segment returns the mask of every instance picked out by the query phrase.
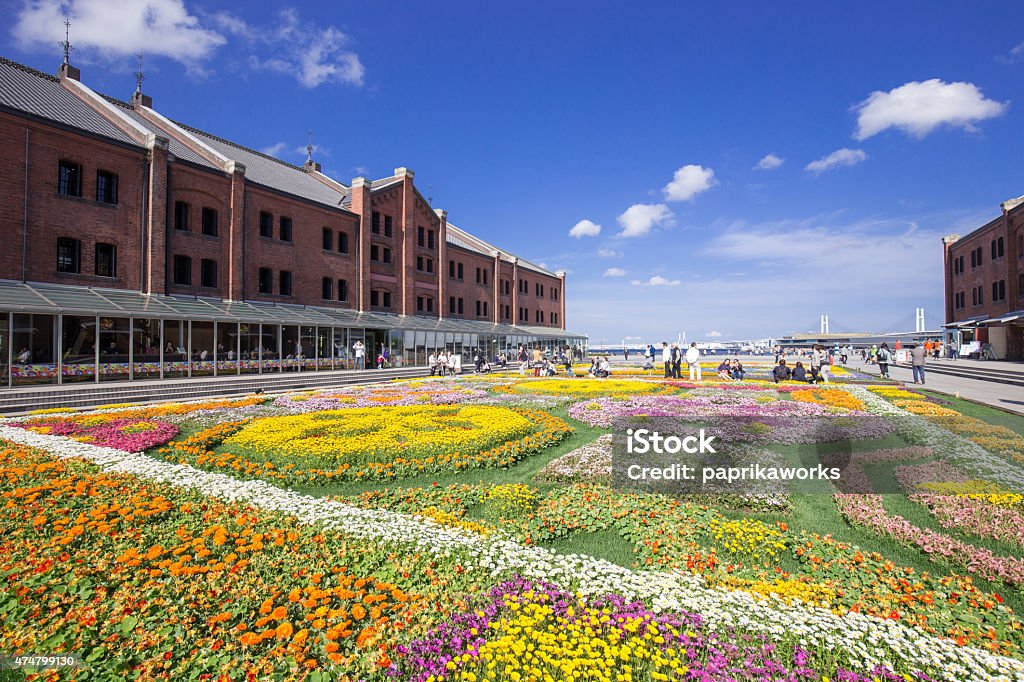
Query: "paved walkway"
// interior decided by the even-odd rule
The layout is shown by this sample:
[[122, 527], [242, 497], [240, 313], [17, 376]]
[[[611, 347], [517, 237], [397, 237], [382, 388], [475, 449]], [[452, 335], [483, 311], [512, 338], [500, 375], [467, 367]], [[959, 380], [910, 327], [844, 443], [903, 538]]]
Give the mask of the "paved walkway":
[[[926, 372], [926, 381], [925, 388], [949, 394], [996, 407], [1019, 414], [1024, 415], [1024, 390], [1019, 386]], [[1002, 363], [971, 361], [966, 360], [955, 363], [963, 365], [971, 364], [989, 369], [999, 366], [1009, 371], [1020, 371], [1020, 363]], [[891, 378], [913, 386], [913, 376], [911, 368], [891, 367], [889, 373]], [[877, 365], [866, 365], [858, 358], [849, 363], [850, 367], [875, 376], [879, 375]], [[939, 360], [943, 365], [948, 362], [952, 365], [952, 361]]]

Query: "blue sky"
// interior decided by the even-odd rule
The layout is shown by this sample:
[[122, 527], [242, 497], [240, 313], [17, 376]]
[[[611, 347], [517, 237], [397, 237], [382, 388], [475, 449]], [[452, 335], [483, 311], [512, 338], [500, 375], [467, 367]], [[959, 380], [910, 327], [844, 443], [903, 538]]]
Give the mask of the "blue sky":
[[310, 127], [324, 171], [345, 182], [358, 175], [385, 177], [398, 165], [413, 168], [418, 186], [458, 225], [531, 260], [568, 271], [568, 325], [594, 339], [671, 338], [683, 330], [693, 339], [749, 338], [816, 329], [819, 313], [829, 313], [833, 331], [912, 329], [914, 307], [925, 306], [931, 327], [942, 323], [941, 235], [969, 231], [998, 214], [1000, 202], [1024, 194], [1024, 33], [1024, 4], [1019, 2], [791, 3], [644, 3], [641, 9], [611, 2], [535, 3], [230, 3], [205, 0], [30, 0], [4, 3], [10, 22], [0, 53], [51, 72], [59, 65], [63, 15], [70, 14], [73, 57], [88, 86], [126, 99], [134, 89], [135, 52], [144, 51], [145, 90], [164, 114], [299, 164]]

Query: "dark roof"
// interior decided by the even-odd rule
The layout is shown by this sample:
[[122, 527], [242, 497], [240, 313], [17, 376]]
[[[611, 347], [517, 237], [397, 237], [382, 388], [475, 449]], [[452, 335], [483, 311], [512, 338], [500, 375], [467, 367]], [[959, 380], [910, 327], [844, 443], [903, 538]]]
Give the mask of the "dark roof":
[[168, 135], [156, 127], [144, 117], [135, 111], [130, 103], [105, 95], [101, 95], [110, 103], [122, 109], [124, 113], [139, 125], [153, 133], [169, 139], [168, 149], [171, 154], [180, 159], [211, 169], [220, 170], [220, 168], [192, 149], [181, 142], [176, 138]]
[[105, 118], [74, 94], [61, 85], [59, 79], [0, 56], [0, 105], [61, 124], [138, 147], [141, 146], [127, 134]]
[[291, 164], [179, 122], [174, 123], [222, 155], [243, 164], [246, 168], [245, 176], [249, 181], [321, 204], [341, 209], [343, 200], [347, 195], [331, 188], [308, 174], [302, 167]]

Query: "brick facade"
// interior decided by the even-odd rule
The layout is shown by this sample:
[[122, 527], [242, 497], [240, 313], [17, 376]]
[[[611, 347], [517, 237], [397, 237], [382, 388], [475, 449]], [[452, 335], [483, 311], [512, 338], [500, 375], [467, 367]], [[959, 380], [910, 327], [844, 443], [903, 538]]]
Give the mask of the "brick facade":
[[[213, 149], [200, 136], [154, 112], [150, 99], [138, 96], [130, 103], [105, 100], [71, 77], [46, 83], [74, 95], [78, 105], [98, 114], [125, 134], [118, 140], [6, 106], [0, 106], [0, 232], [7, 248], [0, 249], [0, 279], [126, 289], [151, 294], [172, 294], [333, 307], [565, 329], [564, 277], [521, 262], [474, 237], [469, 247], [450, 242], [446, 212], [432, 208], [415, 187], [413, 171], [399, 167], [393, 176], [372, 182], [358, 177], [348, 186], [323, 176], [315, 162], [299, 168], [239, 147], [251, 159], [270, 165], [269, 174], [306, 174], [301, 179], [321, 188], [304, 197], [253, 179], [260, 176], [226, 152]], [[97, 275], [97, 244], [113, 246], [117, 272]], [[107, 186], [116, 177], [116, 200], [107, 202], [98, 199], [98, 172]], [[64, 192], [60, 189], [61, 163], [67, 164], [65, 174]], [[336, 194], [336, 202], [322, 199], [323, 192]], [[272, 234], [262, 233], [269, 215]], [[64, 240], [58, 267], [58, 238]]]
[[1024, 197], [1003, 203], [1001, 215], [966, 236], [952, 235], [944, 238], [945, 296], [945, 314], [947, 323], [961, 322], [976, 319], [985, 324], [977, 330], [977, 340], [992, 344], [1000, 358], [1021, 359], [1024, 354], [1024, 319], [1001, 322], [986, 322], [1024, 309]]

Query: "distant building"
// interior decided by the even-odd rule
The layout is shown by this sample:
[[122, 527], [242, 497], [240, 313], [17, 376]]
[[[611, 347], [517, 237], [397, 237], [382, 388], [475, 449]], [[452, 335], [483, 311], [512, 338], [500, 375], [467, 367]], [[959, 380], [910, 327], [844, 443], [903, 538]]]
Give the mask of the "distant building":
[[554, 273], [456, 227], [416, 189], [411, 169], [397, 168], [391, 176], [375, 180], [358, 177], [346, 184], [323, 174], [310, 146], [306, 164], [294, 165], [176, 121], [157, 111], [140, 86], [128, 102], [99, 94], [81, 82], [79, 70], [65, 61], [56, 77], [0, 57], [0, 386], [348, 368], [356, 364], [352, 346], [363, 342], [367, 367], [385, 350], [389, 365], [423, 365], [434, 348], [514, 354], [519, 343], [552, 347], [586, 344], [582, 336], [566, 331], [565, 273]]
[[961, 345], [976, 342], [981, 345], [988, 344], [998, 359], [1024, 360], [1024, 196], [1002, 203], [999, 216], [965, 236], [951, 235], [943, 237], [945, 281], [945, 326], [951, 338], [958, 338]]

